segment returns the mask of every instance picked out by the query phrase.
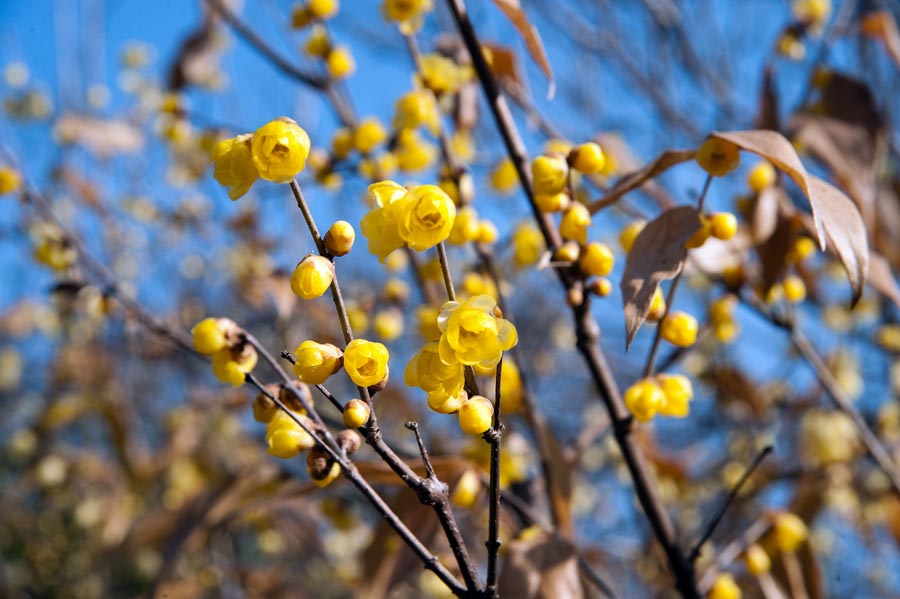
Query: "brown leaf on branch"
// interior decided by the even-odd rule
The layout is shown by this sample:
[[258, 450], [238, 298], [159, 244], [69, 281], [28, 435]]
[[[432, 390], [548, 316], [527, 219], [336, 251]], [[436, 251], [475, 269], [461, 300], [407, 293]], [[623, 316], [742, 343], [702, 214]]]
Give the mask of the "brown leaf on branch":
[[861, 295], [868, 272], [868, 244], [864, 223], [857, 207], [845, 194], [827, 182], [808, 174], [793, 146], [783, 135], [774, 131], [752, 130], [735, 132], [714, 132], [710, 136], [730, 142], [745, 150], [764, 157], [790, 177], [806, 195], [811, 205], [816, 234], [822, 249], [826, 248], [826, 241], [830, 241], [835, 252], [847, 269], [853, 293], [853, 303], [857, 301]]
[[519, 0], [491, 0], [510, 21], [522, 37], [528, 52], [550, 83], [550, 91], [548, 95], [552, 97], [555, 86], [555, 79], [541, 39], [537, 30], [529, 21]]
[[504, 566], [499, 581], [500, 596], [522, 599], [581, 599], [584, 595], [580, 581], [576, 547], [572, 543], [553, 533], [541, 532], [527, 540], [513, 540], [506, 551]]
[[868, 281], [871, 287], [892, 301], [900, 308], [900, 289], [892, 272], [889, 263], [882, 255], [872, 252], [869, 257], [869, 276]]
[[618, 200], [622, 195], [639, 187], [649, 180], [654, 178], [670, 168], [694, 158], [695, 150], [668, 150], [659, 155], [655, 159], [639, 170], [623, 176], [612, 189], [601, 198], [588, 205], [590, 212], [594, 213]]
[[690, 206], [679, 206], [666, 211], [654, 220], [647, 224], [635, 240], [634, 245], [628, 255], [625, 269], [620, 285], [623, 297], [626, 326], [626, 350], [648, 314], [654, 293], [660, 282], [674, 277], [681, 268], [686, 256], [685, 242], [701, 227], [698, 210]]
[[490, 65], [491, 70], [497, 78], [506, 80], [520, 89], [523, 87], [523, 79], [519, 68], [519, 64], [515, 52], [507, 46], [490, 43], [484, 43], [483, 47], [489, 50], [491, 56]]
[[751, 228], [753, 241], [759, 244], [769, 239], [775, 231], [778, 223], [779, 213], [779, 206], [785, 198], [785, 191], [780, 186], [769, 186], [761, 191], [755, 200], [752, 217]]
[[900, 31], [894, 18], [891, 12], [887, 10], [881, 10], [866, 15], [860, 22], [860, 29], [863, 34], [878, 40], [882, 42], [887, 52], [898, 67], [900, 69]]
[[861, 296], [868, 276], [869, 266], [869, 251], [865, 226], [856, 205], [840, 190], [820, 178], [810, 175], [809, 179], [811, 184], [813, 212], [817, 230], [823, 231], [832, 249], [836, 253], [847, 270], [853, 294], [853, 305], [857, 302]]

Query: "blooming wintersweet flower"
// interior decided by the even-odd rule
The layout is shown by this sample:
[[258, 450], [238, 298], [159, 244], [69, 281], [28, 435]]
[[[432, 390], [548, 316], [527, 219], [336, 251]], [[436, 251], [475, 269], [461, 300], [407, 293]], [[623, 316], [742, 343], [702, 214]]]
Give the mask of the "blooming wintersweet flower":
[[448, 195], [437, 185], [421, 185], [410, 190], [397, 205], [397, 224], [399, 237], [411, 248], [417, 251], [424, 251], [447, 239], [453, 227], [456, 215], [456, 207]]
[[487, 295], [476, 295], [462, 303], [450, 301], [443, 304], [438, 320], [438, 325], [442, 333], [439, 343], [439, 354], [442, 361], [448, 364], [459, 362], [465, 365], [477, 365], [490, 369], [499, 362], [503, 352], [515, 346], [518, 340], [516, 329], [509, 321], [503, 318], [495, 299]]
[[228, 188], [228, 195], [231, 200], [237, 200], [248, 192], [253, 183], [260, 177], [252, 159], [251, 150], [251, 144], [252, 134], [244, 134], [236, 137], [223, 140], [216, 144], [211, 153], [211, 159], [215, 166], [213, 175], [219, 184]]
[[403, 240], [399, 235], [396, 216], [397, 209], [394, 205], [407, 194], [407, 189], [394, 181], [386, 180], [371, 184], [368, 188], [368, 193], [374, 204], [373, 208], [362, 219], [360, 223], [360, 230], [367, 239], [369, 252], [379, 257], [382, 264], [389, 254], [403, 245]]
[[383, 344], [362, 339], [354, 339], [346, 347], [344, 351], [344, 368], [353, 382], [360, 387], [370, 387], [376, 385], [388, 376], [388, 366], [389, 352]]
[[251, 151], [252, 160], [261, 178], [279, 184], [288, 183], [300, 172], [304, 169], [310, 150], [310, 140], [308, 134], [294, 121], [285, 117], [280, 117], [259, 128], [252, 136]]
[[292, 371], [303, 382], [313, 385], [322, 384], [341, 367], [342, 352], [339, 348], [331, 344], [321, 344], [311, 340], [305, 340], [294, 351], [295, 361]]
[[439, 342], [435, 341], [426, 344], [410, 361], [404, 373], [404, 380], [407, 385], [419, 387], [429, 394], [429, 405], [433, 404], [438, 405], [443, 404], [448, 398], [459, 397], [464, 385], [464, 366], [461, 362], [446, 363], [441, 360], [439, 353]]

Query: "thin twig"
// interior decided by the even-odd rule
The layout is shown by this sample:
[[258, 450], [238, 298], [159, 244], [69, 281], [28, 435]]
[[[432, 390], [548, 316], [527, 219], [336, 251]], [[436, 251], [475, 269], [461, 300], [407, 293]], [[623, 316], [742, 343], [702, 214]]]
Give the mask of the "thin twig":
[[442, 240], [437, 246], [438, 254], [445, 287], [449, 301], [456, 301], [456, 296], [446, 252], [445, 244]]
[[712, 585], [717, 573], [724, 569], [742, 554], [751, 545], [764, 535], [771, 526], [771, 520], [767, 515], [758, 519], [740, 535], [717, 552], [715, 562], [699, 578], [698, 586], [702, 593], [706, 593]]
[[486, 592], [488, 597], [499, 597], [497, 585], [498, 575], [497, 560], [501, 543], [499, 536], [499, 506], [501, 497], [500, 484], [500, 455], [503, 426], [501, 419], [501, 381], [503, 360], [502, 356], [496, 367], [494, 408], [492, 426], [485, 435], [485, 440], [490, 443], [490, 469], [488, 539], [485, 543], [488, 551], [487, 562]]
[[732, 504], [749, 478], [760, 464], [775, 448], [771, 445], [767, 445], [760, 451], [731, 490], [718, 510], [710, 520], [705, 530], [689, 553], [688, 558], [691, 562], [696, 561], [704, 544], [710, 539], [716, 528], [721, 521], [728, 509]]
[[433, 479], [437, 478], [430, 459], [427, 449], [424, 444], [417, 421], [408, 421], [405, 425], [407, 429], [413, 431], [416, 439], [419, 450], [425, 469], [427, 477]]

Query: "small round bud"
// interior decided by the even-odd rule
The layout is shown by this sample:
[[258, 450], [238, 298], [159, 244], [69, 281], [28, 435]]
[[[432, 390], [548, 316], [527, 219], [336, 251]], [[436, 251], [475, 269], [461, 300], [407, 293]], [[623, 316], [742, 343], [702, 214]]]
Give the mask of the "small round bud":
[[294, 351], [295, 362], [292, 368], [293, 373], [304, 383], [316, 385], [325, 383], [328, 378], [342, 367], [342, 353], [339, 348], [331, 344], [321, 344], [311, 340], [303, 341]]
[[582, 288], [579, 286], [574, 286], [568, 290], [567, 295], [567, 304], [570, 306], [580, 306], [584, 301], [584, 294]]
[[713, 237], [722, 240], [727, 240], [732, 238], [736, 234], [738, 227], [738, 223], [734, 214], [725, 212], [715, 213], [709, 216], [710, 224], [710, 232]]
[[587, 229], [592, 223], [591, 215], [587, 207], [580, 203], [573, 203], [571, 207], [565, 212], [560, 223], [559, 230], [561, 237], [564, 239], [577, 241], [582, 244], [586, 243], [587, 239]]
[[581, 251], [579, 244], [574, 241], [568, 241], [558, 247], [553, 256], [555, 261], [573, 263], [579, 258]]
[[772, 164], [764, 160], [757, 163], [748, 174], [747, 181], [748, 185], [754, 192], [759, 193], [764, 189], [774, 184], [776, 177], [776, 172]]
[[21, 174], [16, 170], [9, 167], [0, 167], [0, 195], [10, 194], [18, 190], [21, 186]]
[[369, 420], [371, 411], [367, 403], [359, 399], [352, 399], [345, 405], [343, 413], [343, 423], [349, 428], [354, 429], [359, 428], [366, 424]]
[[384, 284], [384, 293], [385, 297], [389, 302], [397, 304], [404, 304], [409, 300], [410, 290], [409, 285], [403, 280], [399, 278], [391, 278]]
[[646, 422], [652, 419], [665, 403], [665, 396], [663, 391], [653, 379], [642, 379], [627, 389], [623, 397], [626, 407], [636, 420]]
[[487, 431], [491, 427], [493, 415], [493, 406], [489, 400], [482, 396], [473, 396], [460, 407], [458, 413], [459, 423], [461, 428], [465, 433], [473, 435], [480, 435]]
[[450, 499], [455, 506], [463, 508], [470, 508], [475, 504], [482, 487], [481, 481], [478, 473], [473, 470], [466, 470], [458, 481], [452, 492]]
[[601, 277], [591, 280], [587, 286], [587, 290], [591, 293], [600, 297], [607, 297], [612, 291], [612, 284], [609, 279]]
[[740, 149], [733, 143], [716, 138], [710, 137], [701, 146], [697, 152], [696, 159], [699, 165], [708, 173], [713, 176], [724, 176], [737, 168], [740, 163]]
[[[254, 419], [259, 422], [264, 424], [270, 422], [279, 409], [279, 408], [271, 398], [261, 392], [255, 398], [252, 406]], [[272, 395], [279, 392], [277, 385], [267, 385], [266, 388]]]
[[664, 393], [665, 399], [663, 405], [659, 409], [659, 413], [664, 416], [679, 418], [683, 418], [688, 415], [690, 409], [689, 404], [693, 397], [693, 391], [690, 379], [683, 375], [677, 375], [661, 374], [656, 376], [656, 381]]
[[334, 256], [344, 256], [350, 252], [353, 246], [355, 239], [355, 231], [352, 225], [348, 221], [338, 220], [329, 229], [324, 238], [324, 243], [327, 250]]
[[308, 9], [315, 18], [322, 20], [326, 20], [331, 18], [336, 15], [339, 10], [339, 0], [309, 0], [308, 5]]
[[579, 265], [582, 272], [587, 276], [592, 276], [605, 277], [612, 271], [614, 263], [614, 254], [611, 248], [605, 244], [597, 242], [592, 242], [587, 245], [582, 253]]
[[562, 191], [554, 194], [549, 194], [535, 193], [535, 202], [541, 212], [547, 213], [560, 212], [566, 210], [571, 206], [572, 202], [571, 198], [566, 192]]
[[569, 153], [568, 160], [568, 164], [576, 170], [587, 175], [594, 175], [602, 172], [606, 163], [606, 158], [604, 153], [599, 145], [593, 142], [589, 142], [576, 147]]
[[772, 528], [773, 540], [780, 551], [787, 553], [794, 552], [808, 537], [808, 529], [804, 522], [796, 514], [790, 513], [781, 513], [776, 516]]
[[326, 65], [328, 73], [333, 79], [338, 80], [349, 77], [355, 71], [356, 65], [350, 50], [344, 46], [338, 46], [331, 49], [326, 58]]
[[475, 240], [479, 243], [488, 245], [494, 243], [497, 239], [499, 234], [497, 228], [492, 221], [486, 220], [480, 220], [478, 224], [478, 232]]
[[334, 266], [331, 261], [321, 256], [311, 254], [304, 258], [297, 266], [290, 279], [291, 288], [294, 294], [303, 299], [312, 299], [322, 296], [332, 284], [334, 276]]
[[795, 275], [790, 275], [785, 277], [782, 283], [783, 292], [786, 300], [791, 303], [800, 303], [804, 301], [806, 297], [806, 288], [802, 279]]
[[336, 439], [339, 447], [348, 455], [354, 454], [362, 445], [362, 436], [354, 430], [350, 429], [346, 429], [339, 432]]
[[721, 573], [716, 578], [707, 596], [707, 599], [741, 599], [742, 593], [740, 589], [730, 574], [726, 573]]
[[668, 314], [662, 321], [660, 334], [662, 338], [670, 343], [679, 347], [689, 347], [695, 343], [698, 331], [698, 325], [696, 319], [691, 315], [680, 311]]
[[211, 355], [229, 346], [237, 340], [238, 326], [228, 318], [206, 318], [193, 327], [191, 331], [193, 336], [194, 347], [200, 354]]
[[744, 557], [748, 571], [752, 574], [758, 576], [769, 572], [771, 568], [771, 560], [765, 550], [758, 544], [753, 544], [747, 548]]
[[[268, 452], [276, 457], [287, 459], [294, 457], [301, 452], [316, 445], [315, 439], [300, 426], [291, 415], [279, 410], [267, 425], [266, 439], [268, 446]], [[294, 414], [298, 421], [309, 423], [308, 417], [301, 414]]]

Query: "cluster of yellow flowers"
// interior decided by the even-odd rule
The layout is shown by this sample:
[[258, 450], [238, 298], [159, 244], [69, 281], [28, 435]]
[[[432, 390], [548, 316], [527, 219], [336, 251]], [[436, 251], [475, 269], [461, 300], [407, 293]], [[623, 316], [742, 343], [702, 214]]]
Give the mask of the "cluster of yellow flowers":
[[[437, 323], [441, 338], [427, 342], [410, 362], [405, 371], [406, 385], [419, 387], [428, 393], [428, 406], [437, 412], [447, 414], [458, 413], [461, 429], [470, 434], [480, 434], [490, 428], [493, 408], [489, 400], [480, 396], [469, 397], [465, 389], [465, 366], [476, 366], [483, 371], [495, 368], [505, 351], [513, 347], [518, 341], [516, 329], [500, 312], [495, 299], [487, 295], [476, 295], [463, 302], [446, 302], [437, 316]], [[514, 397], [520, 396], [521, 390], [517, 370], [514, 366], [508, 378], [507, 389]], [[501, 374], [501, 397], [503, 393], [504, 378]]]
[[333, 374], [342, 368], [346, 371], [351, 380], [358, 386], [370, 388], [382, 387], [387, 381], [389, 370], [388, 366], [389, 352], [383, 344], [362, 339], [354, 339], [348, 343], [343, 352], [337, 347], [331, 344], [321, 344], [311, 340], [304, 341], [295, 350], [295, 363], [292, 370], [302, 382], [315, 385], [324, 383]]
[[624, 397], [624, 402], [634, 418], [642, 422], [648, 422], [656, 415], [678, 418], [685, 418], [690, 412], [690, 402], [693, 398], [693, 389], [690, 380], [684, 375], [659, 374], [654, 377], [639, 380], [626, 390]]
[[256, 364], [258, 358], [257, 353], [253, 346], [247, 342], [237, 324], [226, 318], [206, 318], [198, 323], [192, 330], [194, 346], [199, 353], [212, 356], [213, 372], [218, 380], [236, 387], [243, 385], [246, 374], [252, 371]]
[[368, 249], [383, 262], [391, 252], [405, 245], [417, 251], [423, 251], [435, 246], [448, 238], [453, 227], [456, 216], [456, 206], [447, 194], [440, 188], [434, 185], [421, 185], [408, 189], [393, 181], [380, 181], [369, 186], [368, 193], [375, 207], [362, 218], [360, 225], [361, 232], [368, 240]]
[[288, 183], [300, 172], [304, 169], [310, 150], [310, 140], [306, 132], [292, 120], [286, 117], [281, 117], [264, 125], [252, 134], [244, 134], [221, 141], [212, 150], [211, 157], [214, 164], [214, 177], [223, 186], [228, 188], [228, 195], [233, 201], [245, 195], [255, 181], [260, 178], [279, 184]]
[[352, 75], [355, 70], [355, 62], [349, 48], [345, 46], [333, 44], [327, 30], [324, 26], [324, 22], [334, 17], [339, 11], [339, 0], [310, 0], [306, 3], [296, 6], [292, 13], [292, 26], [296, 29], [303, 29], [313, 24], [312, 30], [305, 46], [305, 51], [309, 56], [323, 60], [327, 71], [331, 78], [337, 80], [343, 79]]

